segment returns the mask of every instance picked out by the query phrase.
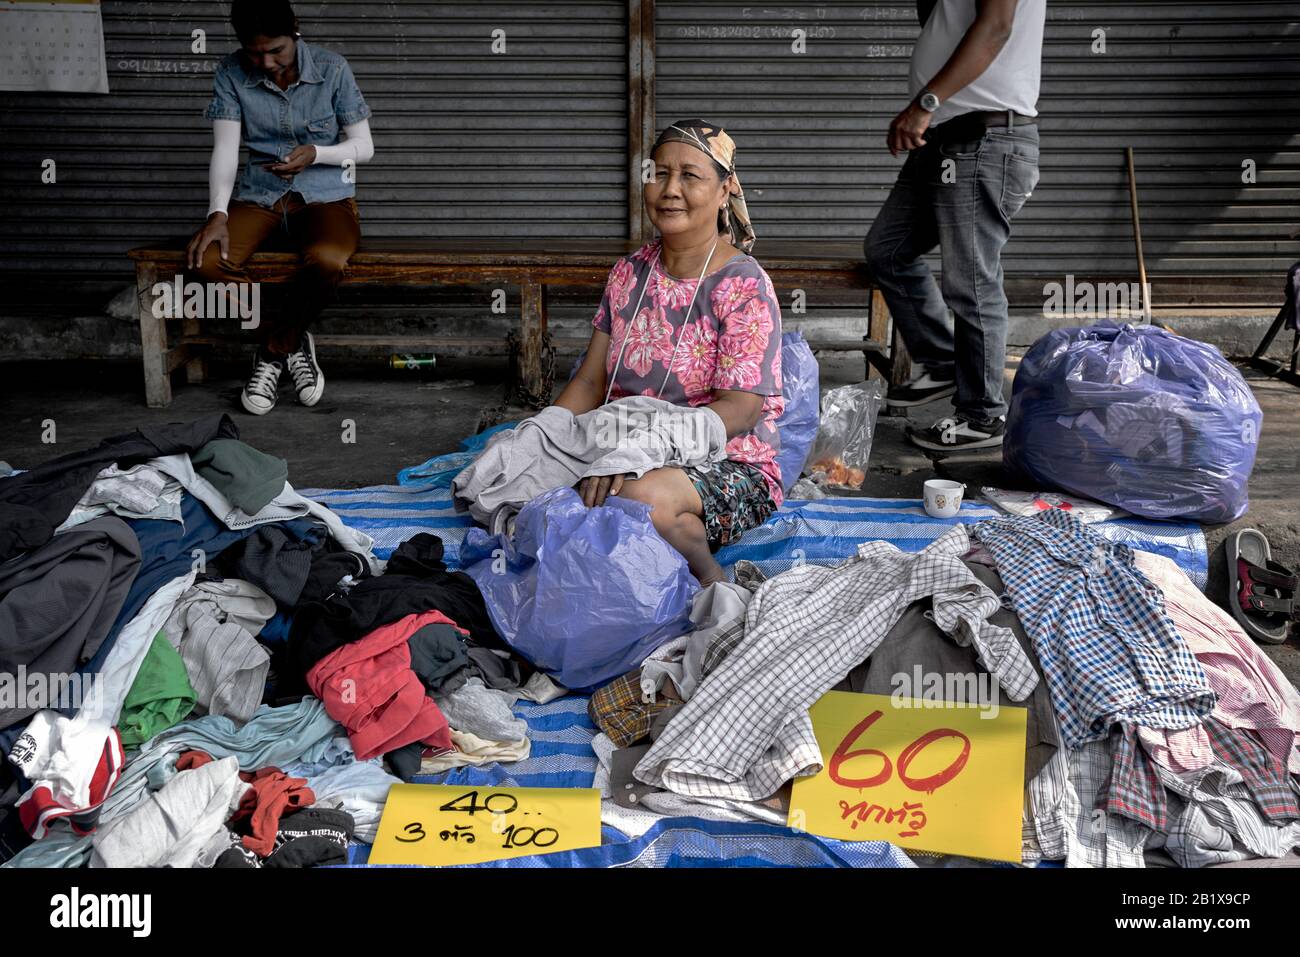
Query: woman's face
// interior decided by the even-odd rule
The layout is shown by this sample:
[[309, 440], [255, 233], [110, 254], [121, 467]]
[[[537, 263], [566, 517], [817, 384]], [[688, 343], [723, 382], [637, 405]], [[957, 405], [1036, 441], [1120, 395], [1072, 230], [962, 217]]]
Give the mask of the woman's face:
[[655, 178], [644, 187], [644, 204], [651, 221], [662, 236], [715, 232], [719, 210], [726, 204], [728, 194], [725, 180], [721, 179], [709, 156], [698, 149], [685, 143], [671, 142], [662, 145], [655, 151]]
[[296, 40], [293, 36], [270, 37], [258, 35], [243, 45], [243, 53], [253, 65], [274, 80], [284, 76], [295, 66], [296, 56]]

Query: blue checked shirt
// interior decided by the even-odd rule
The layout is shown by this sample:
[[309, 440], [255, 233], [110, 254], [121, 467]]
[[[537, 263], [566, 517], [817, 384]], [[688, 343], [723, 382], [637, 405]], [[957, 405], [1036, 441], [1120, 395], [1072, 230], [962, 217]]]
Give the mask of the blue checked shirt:
[[1070, 749], [1105, 737], [1110, 726], [1117, 722], [1174, 730], [1199, 724], [1214, 708], [1216, 699], [1203, 670], [1165, 612], [1162, 592], [1136, 569], [1130, 547], [1111, 543], [1063, 510], [1053, 509], [1030, 516], [993, 519], [976, 525], [973, 532], [993, 556], [1015, 608], [1035, 645], [1061, 728], [1062, 740]]
[[344, 56], [298, 39], [296, 47], [299, 79], [286, 90], [279, 89], [264, 73], [246, 70], [238, 51], [221, 60], [214, 77], [214, 93], [206, 114], [208, 119], [241, 121], [243, 141], [248, 145], [249, 159], [235, 189], [235, 199], [269, 207], [291, 190], [300, 193], [307, 203], [335, 202], [355, 195], [355, 186], [335, 165], [312, 165], [287, 182], [258, 164], [285, 158], [299, 145], [337, 145], [342, 128], [368, 118], [371, 114]]

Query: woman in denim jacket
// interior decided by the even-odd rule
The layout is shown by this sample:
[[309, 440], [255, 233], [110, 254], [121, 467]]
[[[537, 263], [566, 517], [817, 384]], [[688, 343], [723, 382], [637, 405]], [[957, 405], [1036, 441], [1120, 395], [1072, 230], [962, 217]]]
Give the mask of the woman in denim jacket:
[[[309, 407], [319, 402], [325, 385], [308, 328], [331, 299], [361, 236], [355, 198], [355, 166], [374, 156], [368, 121], [370, 111], [343, 56], [303, 41], [289, 0], [234, 0], [230, 19], [242, 47], [219, 63], [214, 79], [214, 94], [206, 115], [214, 122], [214, 146], [210, 168], [210, 209], [206, 224], [195, 234], [187, 249], [187, 265], [203, 282], [238, 283], [244, 305], [250, 278], [244, 267], [249, 257], [282, 229], [302, 257], [282, 313], [269, 322], [254, 316], [260, 336], [254, 367], [240, 400], [249, 413], [263, 415], [276, 405], [280, 377], [287, 366], [300, 403]], [[236, 182], [241, 134], [249, 150], [249, 162]]]

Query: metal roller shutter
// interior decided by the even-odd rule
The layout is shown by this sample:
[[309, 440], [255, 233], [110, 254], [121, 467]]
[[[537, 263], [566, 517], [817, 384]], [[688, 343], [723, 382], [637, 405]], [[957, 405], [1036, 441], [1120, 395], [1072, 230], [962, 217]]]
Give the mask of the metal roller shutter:
[[[1019, 216], [1004, 261], [1008, 275], [1131, 274], [1134, 262], [1123, 147], [1135, 148], [1148, 271], [1158, 275], [1278, 275], [1295, 260], [1295, 242], [1288, 237], [1300, 215], [1300, 83], [1300, 10], [1294, 2], [1190, 3], [1144, 0], [1130, 3], [1049, 3], [1041, 93], [1042, 179], [1032, 199]], [[658, 0], [656, 117], [659, 125], [696, 114], [722, 123], [737, 139], [740, 170], [761, 245], [762, 239], [861, 239], [902, 164], [884, 149], [884, 130], [905, 101], [908, 57], [919, 30], [914, 4], [796, 3], [777, 5]], [[794, 29], [806, 31], [806, 53], [792, 52]], [[1243, 183], [1243, 160], [1256, 163], [1256, 183]], [[1104, 30], [1106, 53], [1093, 53], [1094, 29]]]
[[[627, 5], [621, 0], [490, 3], [345, 1], [295, 4], [305, 38], [346, 55], [371, 108], [376, 158], [358, 171], [358, 197], [366, 237], [408, 237], [625, 237], [627, 229]], [[110, 95], [0, 94], [0, 133], [6, 140], [6, 161], [0, 173], [0, 269], [14, 278], [130, 277], [126, 249], [160, 237], [189, 235], [206, 213], [210, 123], [204, 118], [214, 64], [235, 46], [224, 3], [189, 0], [182, 2], [105, 2], [103, 12]], [[48, 156], [57, 160], [58, 184], [40, 183], [41, 161]], [[191, 53], [191, 30], [207, 31], [207, 53]], [[505, 30], [506, 54], [492, 54], [492, 32]]]

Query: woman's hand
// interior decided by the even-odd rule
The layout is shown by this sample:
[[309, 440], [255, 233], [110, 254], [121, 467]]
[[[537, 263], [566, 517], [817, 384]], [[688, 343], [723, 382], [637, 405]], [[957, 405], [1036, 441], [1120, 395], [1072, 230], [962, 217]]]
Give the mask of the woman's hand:
[[218, 243], [222, 260], [227, 260], [229, 253], [229, 236], [227, 226], [227, 213], [214, 212], [203, 227], [197, 231], [186, 247], [186, 261], [189, 268], [196, 269], [201, 265], [206, 250], [213, 242]]
[[587, 507], [596, 507], [604, 504], [606, 498], [610, 495], [617, 495], [624, 485], [625, 475], [611, 475], [613, 476], [590, 477], [580, 481], [578, 487], [579, 494]]
[[313, 164], [316, 159], [316, 148], [312, 145], [302, 145], [295, 148], [283, 162], [272, 164], [268, 164], [265, 168], [283, 179], [291, 179]]

